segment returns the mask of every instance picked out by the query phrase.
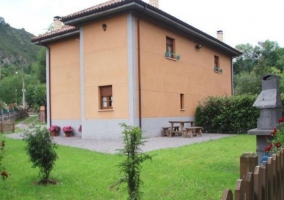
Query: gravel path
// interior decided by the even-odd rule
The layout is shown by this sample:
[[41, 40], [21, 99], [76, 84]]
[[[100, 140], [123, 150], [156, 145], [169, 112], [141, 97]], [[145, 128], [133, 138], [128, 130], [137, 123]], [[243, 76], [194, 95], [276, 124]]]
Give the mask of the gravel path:
[[[233, 136], [235, 135], [229, 134], [231, 135], [225, 134], [209, 134], [203, 133], [203, 137], [197, 136], [190, 138], [183, 138], [179, 136], [169, 137], [171, 138], [165, 137], [154, 137], [146, 138], [145, 144], [141, 149], [145, 152], [159, 149], [174, 148], [178, 147], [206, 141], [220, 139], [220, 138]], [[65, 137], [59, 136], [54, 138], [55, 142], [60, 145], [69, 146], [86, 149], [99, 152], [112, 154], [117, 153], [117, 149], [123, 149], [123, 140], [89, 140], [81, 139], [81, 137]], [[22, 133], [14, 133], [5, 135], [10, 138], [18, 139], [22, 139]]]

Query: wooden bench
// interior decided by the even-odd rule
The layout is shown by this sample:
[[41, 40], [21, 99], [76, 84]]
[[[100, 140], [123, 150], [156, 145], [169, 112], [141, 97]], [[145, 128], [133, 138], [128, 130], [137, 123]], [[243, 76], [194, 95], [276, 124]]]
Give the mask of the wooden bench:
[[202, 131], [203, 127], [189, 127], [184, 129], [186, 130], [184, 131], [182, 137], [189, 135], [192, 139], [194, 133], [195, 135], [199, 134], [202, 138]]
[[[163, 131], [162, 132], [162, 136], [169, 136], [170, 132], [170, 128], [172, 127], [162, 127]], [[178, 131], [179, 130], [179, 126], [175, 126], [173, 127], [174, 131]]]

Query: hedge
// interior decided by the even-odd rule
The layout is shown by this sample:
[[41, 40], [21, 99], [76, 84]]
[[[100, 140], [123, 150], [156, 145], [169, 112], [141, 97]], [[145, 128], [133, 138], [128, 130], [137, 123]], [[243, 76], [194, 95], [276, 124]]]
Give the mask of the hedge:
[[236, 134], [245, 133], [249, 130], [257, 127], [257, 122], [260, 113], [259, 109], [252, 106], [256, 99], [257, 99], [257, 95], [238, 95], [240, 96], [224, 97], [209, 97], [202, 101], [197, 108], [195, 117], [196, 125], [204, 127], [203, 131], [209, 133], [227, 133]]

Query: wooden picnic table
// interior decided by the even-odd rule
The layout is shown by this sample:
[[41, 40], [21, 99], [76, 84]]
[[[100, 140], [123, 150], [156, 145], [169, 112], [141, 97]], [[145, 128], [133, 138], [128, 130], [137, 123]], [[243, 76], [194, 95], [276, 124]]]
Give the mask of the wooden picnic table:
[[[169, 122], [171, 125], [169, 137], [172, 137], [172, 133], [177, 133], [182, 135], [183, 137], [184, 128], [184, 124], [186, 123], [190, 123], [192, 128], [192, 125], [193, 127], [194, 121], [169, 121]], [[178, 130], [174, 131], [174, 124], [179, 124], [180, 126], [180, 130]]]

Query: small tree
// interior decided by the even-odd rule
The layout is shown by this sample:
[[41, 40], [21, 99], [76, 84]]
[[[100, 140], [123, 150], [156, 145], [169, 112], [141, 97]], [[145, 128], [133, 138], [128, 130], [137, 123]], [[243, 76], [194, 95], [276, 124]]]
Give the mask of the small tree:
[[49, 177], [50, 173], [54, 166], [57, 158], [57, 154], [55, 150], [57, 148], [57, 144], [53, 141], [53, 139], [50, 135], [50, 133], [47, 128], [42, 128], [34, 126], [33, 128], [25, 131], [24, 135], [24, 139], [27, 143], [26, 150], [30, 158], [30, 160], [33, 164], [32, 167], [36, 168], [37, 166], [40, 170], [39, 175], [41, 179], [38, 184], [46, 184], [50, 182]]
[[124, 149], [120, 149], [119, 151], [120, 155], [126, 156], [126, 160], [122, 162], [118, 165], [120, 168], [123, 175], [122, 178], [113, 186], [119, 185], [122, 183], [127, 183], [128, 193], [128, 200], [138, 200], [141, 198], [141, 194], [139, 190], [141, 181], [140, 179], [141, 163], [148, 159], [152, 159], [152, 156], [142, 153], [141, 147], [139, 146], [144, 145], [145, 141], [142, 140], [142, 131], [139, 127], [135, 127], [127, 126], [126, 124], [121, 124], [121, 126], [125, 128], [123, 132], [124, 136]]

